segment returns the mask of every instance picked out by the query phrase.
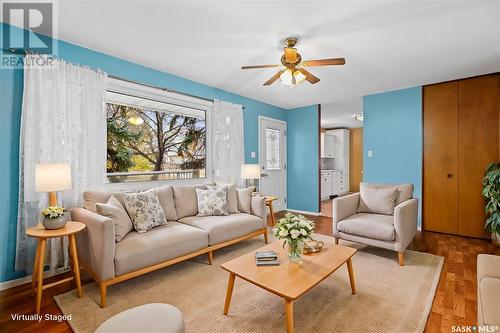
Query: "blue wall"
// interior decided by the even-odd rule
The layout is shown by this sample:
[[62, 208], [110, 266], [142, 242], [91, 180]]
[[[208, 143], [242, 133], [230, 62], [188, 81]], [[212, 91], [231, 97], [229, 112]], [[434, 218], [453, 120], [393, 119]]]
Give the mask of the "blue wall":
[[304, 107], [288, 110], [287, 115], [287, 149], [288, 157], [287, 190], [288, 194], [287, 201], [287, 208], [292, 209], [313, 212], [319, 212], [319, 157], [318, 153], [319, 121], [319, 110], [318, 105]]
[[[58, 41], [58, 56], [71, 62], [77, 63], [95, 68], [99, 68], [113, 75], [162, 87], [166, 87], [187, 93], [207, 98], [214, 98], [244, 105], [244, 125], [245, 157], [246, 163], [257, 163], [257, 158], [251, 158], [249, 154], [253, 151], [258, 153], [258, 116], [262, 115], [286, 121], [286, 110], [281, 108], [228, 92], [130, 62], [62, 41]], [[14, 272], [17, 213], [19, 142], [19, 130], [23, 83], [23, 69], [11, 70], [0, 69], [1, 95], [0, 103], [2, 119], [0, 123], [0, 154], [2, 161], [0, 172], [0, 237], [0, 282], [23, 276], [24, 272]], [[0, 33], [0, 39], [6, 24], [2, 23]], [[13, 28], [18, 30], [18, 36], [22, 36], [21, 29]]]
[[[363, 170], [364, 168], [363, 181], [378, 183], [412, 183], [415, 187], [414, 196], [419, 198], [419, 225], [421, 220], [422, 161], [422, 87], [416, 87], [367, 96], [363, 97], [364, 124], [363, 137], [364, 143]], [[373, 150], [373, 157], [368, 157], [368, 150]]]

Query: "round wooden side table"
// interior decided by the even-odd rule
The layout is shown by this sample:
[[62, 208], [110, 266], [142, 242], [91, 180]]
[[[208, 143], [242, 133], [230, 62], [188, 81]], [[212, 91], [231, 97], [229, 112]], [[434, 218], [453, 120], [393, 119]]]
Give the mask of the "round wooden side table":
[[53, 286], [74, 279], [72, 278], [65, 279], [45, 286], [43, 286], [44, 263], [45, 257], [46, 243], [47, 239], [68, 236], [70, 252], [72, 260], [72, 268], [79, 299], [82, 297], [82, 292], [78, 259], [76, 244], [75, 234], [85, 229], [86, 225], [82, 223], [73, 221], [68, 221], [64, 228], [52, 230], [45, 229], [42, 225], [32, 226], [26, 230], [26, 234], [31, 237], [38, 238], [37, 247], [32, 278], [32, 295], [36, 284], [36, 301], [35, 310], [38, 315], [40, 312], [41, 300], [43, 289], [48, 288]]

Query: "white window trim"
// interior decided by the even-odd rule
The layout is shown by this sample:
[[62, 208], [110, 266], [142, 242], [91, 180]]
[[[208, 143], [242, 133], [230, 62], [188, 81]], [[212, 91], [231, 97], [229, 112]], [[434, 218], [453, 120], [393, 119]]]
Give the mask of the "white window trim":
[[[164, 91], [159, 88], [155, 88], [114, 78], [108, 78], [107, 90], [119, 93], [134, 95], [140, 97], [149, 98], [167, 103], [180, 105], [186, 107], [199, 109], [205, 111], [206, 137], [206, 150], [205, 173], [205, 178], [182, 179], [174, 180], [138, 181], [115, 183], [104, 183], [103, 185], [106, 189], [113, 190], [135, 190], [146, 189], [167, 184], [173, 184], [182, 185], [208, 183], [213, 183], [211, 152], [211, 113], [213, 106], [213, 102], [199, 98], [188, 96], [174, 92]], [[107, 144], [105, 141], [103, 144]]]

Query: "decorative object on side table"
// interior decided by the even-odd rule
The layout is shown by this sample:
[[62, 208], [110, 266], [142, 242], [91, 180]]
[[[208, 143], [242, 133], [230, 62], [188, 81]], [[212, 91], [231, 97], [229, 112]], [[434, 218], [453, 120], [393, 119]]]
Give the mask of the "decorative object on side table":
[[304, 254], [310, 254], [320, 252], [324, 246], [324, 242], [315, 240], [313, 239], [311, 239], [304, 242], [303, 251]]
[[485, 225], [485, 229], [491, 233], [492, 237], [492, 241], [495, 245], [500, 246], [500, 162], [492, 163], [488, 168], [482, 182], [483, 189], [482, 194], [487, 201], [485, 211], [488, 216]]
[[312, 221], [308, 220], [303, 216], [290, 213], [286, 213], [284, 218], [281, 218], [273, 229], [273, 233], [276, 238], [284, 240], [283, 247], [287, 244], [288, 246], [288, 256], [289, 260], [295, 262], [300, 260], [304, 242], [309, 239], [311, 239], [311, 234], [313, 233], [315, 225]]
[[52, 230], [63, 228], [67, 222], [67, 218], [65, 214], [65, 208], [58, 206], [49, 206], [42, 211], [42, 215], [44, 216], [42, 223], [45, 229]]

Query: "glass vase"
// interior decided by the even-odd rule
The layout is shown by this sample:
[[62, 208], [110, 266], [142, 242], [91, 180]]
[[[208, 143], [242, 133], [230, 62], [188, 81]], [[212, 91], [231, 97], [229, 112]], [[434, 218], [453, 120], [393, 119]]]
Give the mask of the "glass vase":
[[296, 262], [301, 260], [302, 245], [302, 242], [297, 240], [287, 240], [288, 250], [288, 259], [293, 262]]

